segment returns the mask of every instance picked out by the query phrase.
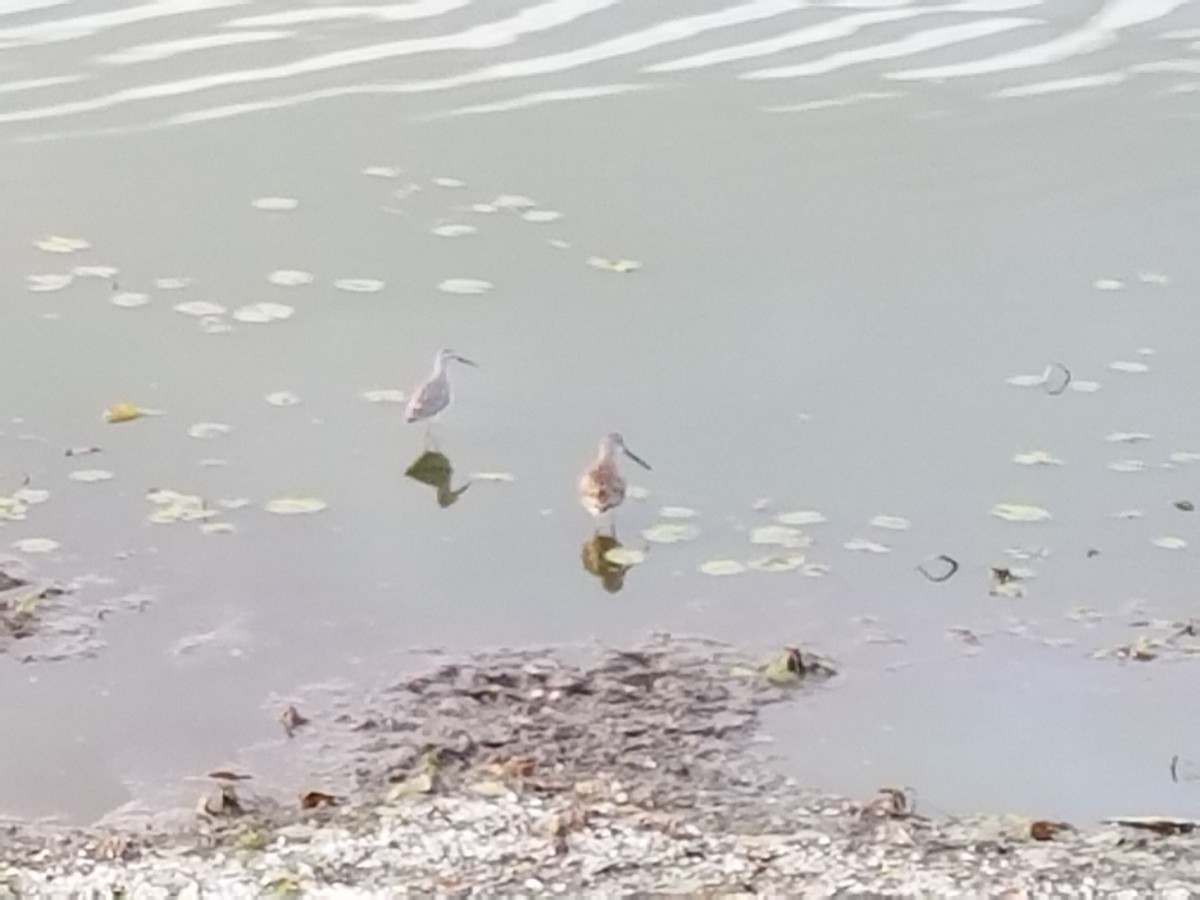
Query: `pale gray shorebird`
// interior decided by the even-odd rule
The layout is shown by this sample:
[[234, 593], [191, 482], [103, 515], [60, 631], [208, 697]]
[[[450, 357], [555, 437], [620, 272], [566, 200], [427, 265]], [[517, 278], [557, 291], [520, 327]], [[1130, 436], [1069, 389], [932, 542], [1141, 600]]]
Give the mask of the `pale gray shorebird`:
[[613, 432], [602, 437], [596, 458], [580, 477], [578, 487], [581, 505], [594, 517], [599, 518], [613, 510], [623, 502], [626, 494], [626, 482], [618, 469], [618, 455], [623, 454], [645, 469], [650, 470], [651, 466], [628, 449], [621, 434]]
[[450, 404], [453, 398], [452, 389], [448, 371], [448, 363], [452, 360], [476, 367], [476, 363], [448, 349], [442, 349], [436, 354], [431, 374], [414, 388], [406, 406], [405, 419], [407, 423], [425, 421], [431, 424]]

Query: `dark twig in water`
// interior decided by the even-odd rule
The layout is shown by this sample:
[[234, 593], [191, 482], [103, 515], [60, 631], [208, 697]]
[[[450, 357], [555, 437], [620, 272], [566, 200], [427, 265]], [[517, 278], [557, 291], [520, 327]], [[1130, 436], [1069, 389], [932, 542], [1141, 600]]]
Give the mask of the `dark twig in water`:
[[1070, 371], [1064, 364], [1057, 363], [1052, 363], [1052, 367], [1056, 367], [1062, 371], [1064, 375], [1064, 382], [1056, 389], [1051, 389], [1047, 381], [1047, 394], [1054, 396], [1062, 394], [1070, 384], [1072, 380], [1072, 375]]
[[1170, 773], [1172, 781], [1175, 783], [1179, 783], [1178, 772], [1179, 755], [1177, 754], [1172, 757], [1170, 764]]
[[917, 570], [921, 572], [928, 580], [937, 583], [945, 582], [955, 574], [959, 569], [959, 564], [956, 560], [949, 556], [944, 554], [931, 558], [935, 561], [942, 561], [948, 564], [950, 568], [944, 575], [936, 576], [925, 567], [925, 563], [921, 563], [917, 565]]

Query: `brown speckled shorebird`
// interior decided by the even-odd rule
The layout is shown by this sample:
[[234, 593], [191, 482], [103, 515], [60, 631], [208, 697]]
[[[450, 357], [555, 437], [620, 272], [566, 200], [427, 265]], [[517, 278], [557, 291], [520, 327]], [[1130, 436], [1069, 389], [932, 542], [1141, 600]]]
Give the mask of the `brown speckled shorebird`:
[[581, 504], [593, 517], [600, 518], [621, 504], [626, 494], [626, 482], [618, 470], [617, 455], [622, 453], [647, 470], [652, 467], [628, 449], [621, 434], [614, 432], [604, 436], [600, 443], [597, 457], [581, 476], [578, 485]]

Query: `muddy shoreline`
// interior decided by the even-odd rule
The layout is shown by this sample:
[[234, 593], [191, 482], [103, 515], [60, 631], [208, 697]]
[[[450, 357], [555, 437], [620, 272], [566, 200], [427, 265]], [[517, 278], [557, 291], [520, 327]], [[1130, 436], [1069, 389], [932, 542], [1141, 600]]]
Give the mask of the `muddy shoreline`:
[[1089, 828], [1003, 816], [958, 820], [927, 819], [901, 790], [855, 800], [807, 789], [773, 771], [757, 731], [759, 711], [768, 703], [799, 702], [834, 672], [830, 664], [805, 650], [764, 661], [710, 640], [657, 637], [632, 651], [597, 650], [566, 659], [562, 651], [496, 651], [439, 663], [428, 671], [287, 719], [290, 742], [306, 773], [290, 792], [261, 789], [263, 772], [216, 771], [198, 791], [193, 809], [137, 814], [125, 810], [86, 830], [9, 823], [0, 842], [0, 896], [63, 895], [89, 890], [124, 891], [126, 896], [197, 896], [201, 890], [229, 895], [384, 896], [399, 893], [637, 894], [654, 891], [848, 893], [1111, 891], [1178, 893], [1200, 890], [1200, 841], [1188, 821], [1164, 820]]

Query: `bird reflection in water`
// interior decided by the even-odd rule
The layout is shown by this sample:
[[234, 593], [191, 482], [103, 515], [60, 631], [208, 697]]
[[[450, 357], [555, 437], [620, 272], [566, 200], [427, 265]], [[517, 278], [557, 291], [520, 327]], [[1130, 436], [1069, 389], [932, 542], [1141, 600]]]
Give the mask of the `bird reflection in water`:
[[454, 504], [469, 487], [471, 483], [469, 480], [456, 489], [451, 486], [453, 471], [452, 463], [446, 455], [436, 450], [426, 450], [405, 470], [405, 476], [434, 488], [438, 505], [442, 508], [446, 508]]
[[613, 534], [604, 534], [596, 531], [581, 546], [581, 561], [585, 570], [599, 579], [604, 589], [609, 593], [615, 593], [623, 589], [625, 574], [631, 566], [615, 563], [608, 558], [609, 551], [623, 547]]

